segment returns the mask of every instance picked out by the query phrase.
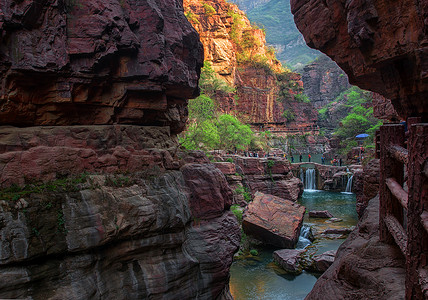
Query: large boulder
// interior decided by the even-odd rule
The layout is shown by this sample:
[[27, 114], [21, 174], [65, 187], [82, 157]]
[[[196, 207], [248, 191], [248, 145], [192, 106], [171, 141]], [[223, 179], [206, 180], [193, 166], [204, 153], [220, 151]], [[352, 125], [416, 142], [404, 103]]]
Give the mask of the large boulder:
[[305, 211], [305, 207], [291, 201], [274, 196], [257, 192], [254, 197], [254, 201], [249, 204], [247, 209], [244, 214], [242, 226], [245, 233], [254, 237], [259, 240], [271, 245], [282, 248], [295, 248], [299, 237]]
[[186, 164], [181, 168], [186, 184], [190, 190], [190, 197], [189, 199], [193, 217], [199, 219], [204, 219], [222, 216], [224, 210], [229, 208], [231, 206], [233, 199], [233, 193], [221, 171], [211, 164]]

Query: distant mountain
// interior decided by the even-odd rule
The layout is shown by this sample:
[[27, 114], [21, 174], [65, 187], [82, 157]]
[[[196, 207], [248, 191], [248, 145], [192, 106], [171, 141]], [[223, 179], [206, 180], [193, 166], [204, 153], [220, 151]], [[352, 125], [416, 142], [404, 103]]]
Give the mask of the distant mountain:
[[277, 54], [277, 58], [293, 69], [300, 68], [314, 60], [321, 53], [316, 50], [309, 48], [297, 28], [290, 10], [290, 0], [231, 0], [246, 12], [250, 21], [258, 25], [266, 30], [266, 39], [267, 43], [275, 47]]

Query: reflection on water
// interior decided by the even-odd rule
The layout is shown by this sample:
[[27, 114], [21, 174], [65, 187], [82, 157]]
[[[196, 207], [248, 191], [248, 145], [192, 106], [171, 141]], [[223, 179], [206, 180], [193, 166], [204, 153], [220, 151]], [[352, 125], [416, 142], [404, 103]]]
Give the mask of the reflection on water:
[[231, 270], [230, 289], [234, 299], [239, 300], [279, 299], [283, 300], [292, 299], [304, 299], [316, 281], [316, 276], [305, 272], [298, 276], [290, 275], [284, 272], [283, 270], [272, 263], [272, 254], [275, 249], [268, 249], [261, 251], [257, 259], [252, 258], [243, 260], [239, 260], [233, 263]]
[[[272, 262], [272, 253], [277, 249], [260, 249], [260, 256], [235, 261], [231, 268], [230, 290], [234, 298], [238, 300], [257, 300], [261, 299], [265, 300], [296, 300], [303, 299], [309, 293], [316, 281], [317, 275], [305, 272], [297, 276], [291, 275], [286, 273]], [[305, 192], [299, 202], [306, 206], [307, 210], [328, 210], [336, 217], [343, 219], [345, 221], [339, 223], [327, 224], [321, 219], [310, 219], [305, 216], [305, 223], [309, 223], [318, 227], [346, 227], [356, 225], [357, 221], [357, 215], [355, 211], [355, 195], [320, 191], [314, 192]], [[322, 253], [329, 250], [336, 250], [344, 240], [322, 240], [315, 243], [317, 249], [317, 253]]]

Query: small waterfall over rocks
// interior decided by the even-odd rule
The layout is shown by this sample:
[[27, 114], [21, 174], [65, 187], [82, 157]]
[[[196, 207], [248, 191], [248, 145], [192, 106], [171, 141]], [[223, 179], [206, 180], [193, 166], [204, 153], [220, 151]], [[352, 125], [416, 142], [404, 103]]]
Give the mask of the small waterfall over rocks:
[[353, 176], [355, 175], [352, 175], [348, 180], [345, 191], [345, 193], [352, 193], [352, 186]]
[[298, 242], [296, 246], [296, 249], [303, 249], [305, 248], [312, 243], [311, 240], [313, 237], [312, 233], [311, 228], [309, 225], [303, 224], [302, 228], [301, 229]]
[[305, 174], [304, 189], [307, 190], [316, 190], [316, 173], [315, 169], [307, 169]]

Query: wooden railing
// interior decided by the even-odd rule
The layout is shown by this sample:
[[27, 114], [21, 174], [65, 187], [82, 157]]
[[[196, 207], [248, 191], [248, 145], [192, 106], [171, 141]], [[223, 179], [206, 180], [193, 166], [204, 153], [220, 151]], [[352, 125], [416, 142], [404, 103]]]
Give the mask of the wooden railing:
[[[380, 184], [380, 239], [385, 242], [397, 244], [406, 258], [406, 299], [428, 299], [428, 170], [428, 123], [416, 123], [421, 120], [417, 118], [409, 118], [408, 123], [409, 135], [405, 131], [405, 126], [400, 124], [383, 125], [380, 130], [380, 157], [381, 161]], [[405, 182], [405, 170], [407, 174], [407, 192], [403, 186]]]

